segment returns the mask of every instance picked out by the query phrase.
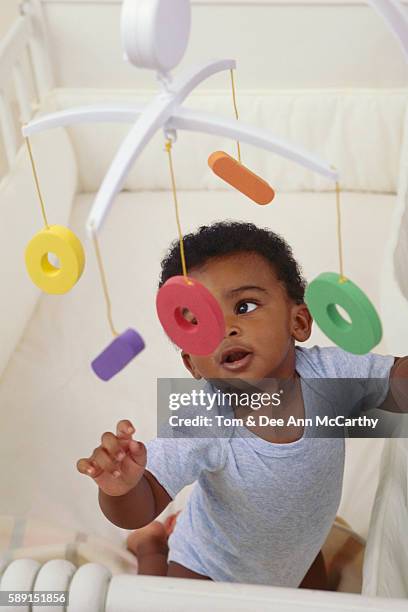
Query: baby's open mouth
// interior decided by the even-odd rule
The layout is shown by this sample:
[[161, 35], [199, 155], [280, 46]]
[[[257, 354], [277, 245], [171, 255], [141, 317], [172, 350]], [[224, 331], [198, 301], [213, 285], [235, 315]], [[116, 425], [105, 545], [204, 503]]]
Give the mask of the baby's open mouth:
[[246, 351], [234, 351], [226, 356], [223, 360], [222, 363], [231, 363], [240, 360], [250, 353]]
[[244, 368], [248, 365], [252, 358], [253, 354], [249, 351], [242, 348], [238, 347], [236, 348], [232, 348], [224, 352], [221, 357], [221, 365], [225, 368], [229, 370], [236, 370]]

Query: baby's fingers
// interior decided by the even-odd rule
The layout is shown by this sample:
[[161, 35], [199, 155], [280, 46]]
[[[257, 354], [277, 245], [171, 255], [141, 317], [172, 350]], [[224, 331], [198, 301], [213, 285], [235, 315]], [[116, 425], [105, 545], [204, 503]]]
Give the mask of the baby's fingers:
[[117, 461], [121, 461], [124, 457], [126, 453], [126, 449], [122, 448], [122, 444], [127, 446], [128, 441], [121, 440], [111, 432], [105, 432], [101, 438], [101, 447], [109, 454], [111, 458]]
[[94, 452], [90, 459], [94, 463], [95, 463], [97, 467], [102, 468], [103, 471], [108, 472], [112, 474], [117, 476], [119, 474], [114, 474], [121, 468], [119, 467], [120, 463], [116, 460], [112, 459], [109, 453], [102, 447], [99, 447], [94, 450]]
[[85, 458], [81, 458], [76, 464], [77, 468], [80, 473], [85, 474], [93, 478], [99, 476], [103, 471], [97, 464], [89, 459]]
[[135, 429], [130, 421], [126, 419], [125, 419], [118, 422], [116, 430], [116, 434], [119, 438], [124, 439], [131, 439], [132, 436], [135, 431]]
[[121, 465], [121, 471], [125, 480], [133, 479], [137, 477], [138, 481], [143, 474], [147, 463], [147, 454], [145, 444], [131, 440], [129, 444], [129, 449], [127, 454]]
[[129, 444], [129, 455], [132, 460], [139, 465], [146, 464], [146, 459], [147, 453], [145, 445], [142, 442], [138, 441], [131, 440]]

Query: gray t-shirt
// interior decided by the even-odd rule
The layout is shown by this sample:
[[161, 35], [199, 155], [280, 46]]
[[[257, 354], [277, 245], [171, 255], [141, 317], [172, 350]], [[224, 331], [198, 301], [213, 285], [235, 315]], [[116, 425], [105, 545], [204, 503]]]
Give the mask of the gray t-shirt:
[[[266, 441], [244, 427], [235, 426], [228, 434], [204, 438], [186, 437], [158, 438], [147, 443], [147, 467], [173, 499], [187, 484], [196, 483], [169, 539], [169, 559], [216, 581], [252, 583], [288, 587], [298, 587], [325, 541], [336, 515], [341, 498], [344, 463], [344, 437], [325, 438], [313, 437], [313, 428], [306, 428], [303, 437], [291, 443], [279, 444]], [[388, 378], [394, 357], [371, 354], [356, 356], [337, 348], [322, 348], [316, 346], [310, 349], [296, 347], [296, 369], [300, 377], [306, 419], [318, 412], [335, 415], [338, 411], [309, 383], [312, 378]], [[383, 386], [371, 403], [372, 407], [378, 406], [385, 397], [386, 390]], [[355, 403], [354, 399], [342, 412], [352, 414]]]

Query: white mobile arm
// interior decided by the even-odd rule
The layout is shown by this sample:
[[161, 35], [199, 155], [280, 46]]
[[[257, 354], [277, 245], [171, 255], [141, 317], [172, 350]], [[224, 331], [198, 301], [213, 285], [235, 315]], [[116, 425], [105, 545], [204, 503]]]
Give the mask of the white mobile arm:
[[279, 154], [290, 159], [334, 180], [338, 179], [338, 173], [318, 158], [286, 143], [277, 139], [261, 130], [235, 121], [179, 108], [172, 113], [170, 108], [173, 102], [160, 100], [159, 95], [146, 110], [131, 130], [119, 149], [107, 173], [96, 198], [87, 222], [88, 233], [99, 230], [107, 213], [122, 185], [131, 167], [138, 156], [158, 129], [163, 126], [166, 130], [181, 129], [215, 134], [257, 146]]
[[156, 100], [160, 100], [164, 107], [176, 102], [180, 103], [204, 80], [220, 71], [233, 69], [237, 68], [235, 60], [215, 60], [191, 70], [166, 88], [166, 90], [156, 95], [151, 104], [145, 105], [119, 106], [91, 106], [75, 108], [51, 114], [32, 121], [22, 127], [22, 132], [24, 137], [49, 129], [83, 123], [92, 122], [122, 122], [126, 123], [134, 121], [141, 114], [151, 107]]
[[27, 137], [53, 128], [62, 127], [85, 123], [133, 123], [142, 113], [146, 105], [136, 105], [128, 106], [130, 107], [109, 105], [103, 106], [88, 106], [75, 108], [49, 114], [34, 120], [22, 127], [22, 136]]
[[38, 119], [24, 126], [23, 133], [25, 137], [48, 129], [86, 122], [102, 122], [106, 121], [129, 122], [136, 122], [119, 149], [103, 181], [88, 219], [87, 227], [88, 233], [97, 232], [101, 227], [104, 219], [115, 197], [122, 186], [131, 167], [146, 145], [160, 128], [170, 131], [179, 129], [214, 134], [260, 147], [285, 157], [333, 180], [338, 180], [338, 173], [318, 157], [275, 137], [263, 130], [232, 120], [181, 108], [181, 104], [189, 94], [205, 79], [222, 70], [229, 70], [235, 68], [235, 60], [219, 60], [208, 63], [173, 82], [166, 91], [157, 94], [149, 105], [136, 105], [132, 107], [103, 107], [93, 106], [67, 110]]
[[[213, 134], [251, 144], [285, 157], [333, 180], [337, 180], [339, 174], [318, 157], [275, 137], [262, 129], [253, 127], [243, 123], [187, 109], [181, 108], [174, 112], [171, 118], [166, 123], [167, 130], [183, 130]], [[31, 122], [23, 128], [24, 137], [49, 129], [83, 123], [111, 122], [116, 123], [133, 123], [145, 110], [145, 105], [135, 105], [129, 108], [112, 106], [100, 107], [86, 107], [57, 112]]]
[[[214, 134], [256, 146], [277, 154], [320, 174], [332, 180], [338, 180], [338, 172], [317, 157], [300, 148], [278, 139], [261, 129], [233, 120], [181, 108], [174, 112], [167, 122], [163, 119], [164, 109], [156, 97], [156, 104], [149, 105], [148, 112], [142, 106], [128, 109], [113, 107], [70, 110], [52, 114], [32, 122], [23, 129], [25, 137], [52, 128], [87, 122], [118, 122], [129, 123], [135, 121], [139, 116], [143, 115], [128, 135], [121, 146], [99, 191], [87, 223], [88, 231], [100, 229], [104, 219], [130, 168], [138, 155], [157, 130], [164, 124], [167, 130], [182, 130]], [[111, 178], [114, 174], [115, 181]]]
[[166, 123], [171, 117], [177, 108], [185, 99], [201, 82], [219, 71], [233, 69], [236, 65], [234, 60], [220, 60], [207, 63], [175, 81], [167, 91], [158, 94], [146, 108], [125, 139], [119, 149], [103, 181], [88, 219], [87, 224], [87, 229], [90, 234], [99, 230], [108, 211], [116, 195], [120, 190], [132, 165], [137, 157], [159, 128], [166, 127]]
[[253, 127], [241, 122], [238, 123], [234, 120], [218, 117], [208, 114], [181, 108], [168, 122], [169, 128], [177, 130], [179, 129], [217, 135], [247, 143], [277, 154], [303, 166], [334, 181], [338, 180], [338, 172], [318, 157], [297, 146], [297, 148], [286, 141], [278, 139], [271, 134], [260, 128]]

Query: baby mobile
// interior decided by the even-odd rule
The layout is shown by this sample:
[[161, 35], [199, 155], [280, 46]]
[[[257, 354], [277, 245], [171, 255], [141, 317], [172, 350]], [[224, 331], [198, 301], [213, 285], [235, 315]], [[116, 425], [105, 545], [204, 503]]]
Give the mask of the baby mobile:
[[[97, 236], [106, 216], [137, 157], [158, 130], [163, 129], [169, 164], [183, 275], [170, 278], [157, 293], [156, 304], [157, 314], [165, 332], [176, 345], [192, 354], [203, 355], [212, 353], [224, 338], [225, 326], [222, 311], [215, 297], [198, 281], [188, 277], [178, 207], [172, 150], [179, 129], [214, 134], [237, 141], [238, 161], [223, 151], [214, 152], [208, 159], [209, 166], [220, 178], [260, 205], [270, 204], [275, 194], [269, 184], [242, 164], [239, 141], [271, 151], [335, 181], [340, 272], [323, 272], [308, 285], [305, 300], [319, 328], [335, 343], [350, 353], [365, 354], [380, 342], [382, 335], [381, 323], [374, 307], [362, 290], [344, 275], [342, 253], [339, 176], [336, 170], [313, 155], [276, 138], [260, 129], [238, 122], [233, 71], [236, 65], [234, 60], [228, 59], [209, 62], [195, 68], [183, 76], [173, 80], [169, 72], [179, 64], [187, 48], [190, 30], [190, 0], [123, 0], [121, 31], [126, 60], [137, 67], [155, 70], [162, 89], [149, 104], [136, 106], [132, 109], [113, 106], [85, 107], [54, 113], [33, 121], [23, 127], [45, 227], [32, 238], [25, 252], [26, 268], [31, 279], [44, 293], [65, 294], [80, 280], [85, 264], [84, 249], [75, 234], [66, 227], [48, 224], [29, 136], [47, 129], [85, 122], [113, 121], [134, 123], [119, 149], [102, 183], [87, 221], [86, 228], [94, 247], [106, 305], [109, 325], [114, 339], [92, 362], [92, 369], [101, 380], [108, 381], [146, 347], [141, 335], [130, 328], [119, 334], [113, 324], [109, 292]], [[204, 80], [222, 70], [229, 70], [231, 75], [235, 120], [182, 108], [183, 101]], [[386, 20], [392, 24], [396, 16], [380, 9], [391, 4], [395, 8], [394, 1], [375, 0]], [[187, 321], [183, 314], [186, 309], [195, 314], [196, 324]], [[338, 312], [337, 305], [347, 311], [351, 324]], [[59, 267], [50, 263], [49, 254], [53, 254], [59, 259]]]

